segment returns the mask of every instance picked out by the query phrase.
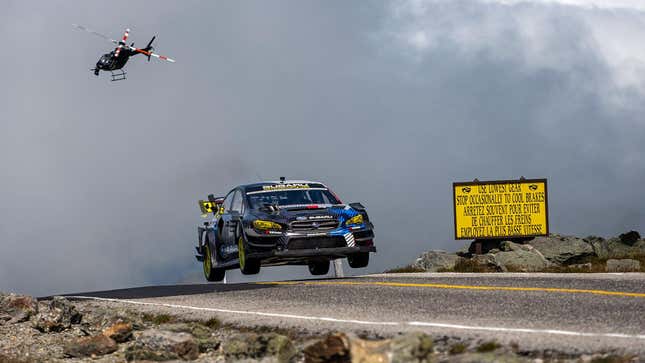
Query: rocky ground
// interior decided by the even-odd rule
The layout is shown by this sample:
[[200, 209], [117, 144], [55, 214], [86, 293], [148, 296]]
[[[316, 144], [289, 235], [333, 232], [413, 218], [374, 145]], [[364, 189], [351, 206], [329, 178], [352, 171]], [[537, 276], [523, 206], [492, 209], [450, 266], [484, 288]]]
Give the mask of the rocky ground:
[[483, 240], [474, 242], [455, 253], [438, 250], [425, 251], [412, 265], [390, 271], [398, 272], [508, 272], [645, 272], [645, 241], [637, 231], [631, 231], [616, 237], [607, 239], [593, 236], [583, 238], [553, 234], [545, 237], [512, 241], [502, 240]]
[[553, 351], [535, 352], [523, 352], [513, 344], [505, 346], [493, 341], [465, 340], [458, 337], [432, 336], [422, 333], [408, 333], [390, 337], [359, 336], [340, 332], [331, 332], [323, 336], [302, 331], [279, 329], [259, 326], [249, 327], [222, 325], [218, 319], [190, 320], [184, 316], [148, 313], [93, 301], [70, 301], [62, 297], [39, 301], [31, 297], [11, 294], [0, 294], [0, 362], [107, 362], [162, 361], [226, 362], [235, 361], [288, 362], [538, 362], [552, 361], [573, 362], [637, 362], [643, 357], [610, 355], [601, 353], [587, 356], [566, 356]]

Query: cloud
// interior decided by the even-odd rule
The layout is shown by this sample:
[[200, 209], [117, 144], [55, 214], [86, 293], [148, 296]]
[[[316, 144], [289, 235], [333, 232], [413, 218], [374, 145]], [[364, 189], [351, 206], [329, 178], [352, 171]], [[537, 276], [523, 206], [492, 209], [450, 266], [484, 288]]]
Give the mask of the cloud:
[[[645, 35], [643, 24], [645, 2], [635, 1], [533, 1], [495, 0], [446, 2], [441, 0], [396, 1], [391, 8], [391, 23], [386, 29], [418, 58], [447, 43], [453, 45], [466, 56], [476, 57], [485, 52], [502, 60], [508, 59], [516, 61], [527, 68], [569, 71], [578, 66], [581, 56], [601, 61], [612, 74], [612, 86], [645, 92], [645, 49], [639, 43]], [[509, 46], [503, 42], [511, 42], [523, 45], [519, 47]], [[608, 97], [614, 98], [609, 92]]]
[[[344, 4], [338, 7], [320, 3], [210, 2], [188, 7], [169, 1], [133, 4], [119, 0], [101, 6], [80, 1], [61, 4], [14, 2], [0, 15], [0, 42], [14, 46], [5, 61], [7, 87], [0, 88], [0, 194], [0, 289], [45, 294], [185, 281], [201, 268], [194, 259], [195, 228], [200, 221], [196, 200], [210, 193], [224, 194], [234, 185], [282, 176], [326, 181], [345, 201], [365, 203], [376, 226], [377, 252], [368, 268], [350, 273], [377, 272], [412, 261], [421, 251], [433, 248], [456, 249], [463, 244], [453, 240], [450, 186], [455, 181], [529, 177], [548, 177], [551, 230], [562, 233], [613, 235], [630, 229], [645, 230], [645, 217], [640, 196], [645, 179], [645, 138], [642, 57], [634, 42], [641, 38], [643, 14], [635, 10], [579, 7], [537, 3], [498, 4], [473, 1], [432, 1]], [[94, 77], [88, 70], [111, 45], [72, 28], [71, 23], [82, 23], [115, 38], [128, 26], [131, 39], [140, 45], [157, 33], [156, 50], [178, 60], [173, 64], [133, 59], [127, 64], [128, 80], [120, 83]], [[306, 268], [301, 267], [264, 269], [260, 279], [308, 277]], [[228, 281], [243, 281], [238, 272]]]
[[627, 9], [632, 10], [645, 11], [645, 2], [641, 0], [479, 0], [481, 1], [491, 3], [495, 3], [507, 5], [528, 4], [551, 5], [551, 4], [558, 5], [573, 6], [588, 9]]

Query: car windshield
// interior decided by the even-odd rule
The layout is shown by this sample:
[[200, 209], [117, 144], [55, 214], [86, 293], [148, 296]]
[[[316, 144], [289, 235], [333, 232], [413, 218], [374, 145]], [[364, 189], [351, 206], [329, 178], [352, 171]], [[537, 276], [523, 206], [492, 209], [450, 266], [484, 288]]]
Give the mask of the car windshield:
[[317, 204], [342, 204], [329, 190], [323, 189], [299, 189], [297, 190], [265, 191], [247, 193], [247, 197], [251, 208], [257, 209], [261, 207], [265, 204], [270, 204], [282, 206]]

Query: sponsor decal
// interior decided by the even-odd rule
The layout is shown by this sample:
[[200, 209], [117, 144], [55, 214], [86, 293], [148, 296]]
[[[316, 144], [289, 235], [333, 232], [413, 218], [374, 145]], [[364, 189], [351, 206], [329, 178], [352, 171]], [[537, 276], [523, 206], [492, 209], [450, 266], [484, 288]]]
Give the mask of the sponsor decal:
[[354, 247], [355, 245], [355, 240], [353, 234], [350, 232], [348, 232], [343, 236], [345, 239], [348, 247]]
[[230, 245], [226, 246], [223, 246], [221, 249], [224, 254], [230, 254], [238, 252], [238, 247], [235, 245]]
[[[318, 216], [309, 216], [308, 219], [311, 220], [331, 219], [334, 218], [332, 217], [334, 216], [326, 215], [322, 215]], [[299, 218], [298, 220], [300, 220]]]
[[295, 189], [306, 189], [310, 188], [309, 184], [303, 183], [290, 183], [288, 184], [282, 184], [268, 185], [262, 186], [263, 190], [276, 190]]

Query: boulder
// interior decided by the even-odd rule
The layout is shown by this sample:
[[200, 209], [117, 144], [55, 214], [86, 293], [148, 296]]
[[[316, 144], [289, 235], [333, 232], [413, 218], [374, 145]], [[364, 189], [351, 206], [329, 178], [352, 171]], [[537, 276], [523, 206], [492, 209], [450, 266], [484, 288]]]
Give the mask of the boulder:
[[196, 340], [198, 344], [200, 352], [204, 352], [217, 350], [221, 344], [221, 340], [213, 334], [213, 330], [202, 324], [195, 322], [191, 322], [189, 323], [185, 323], [167, 324], [163, 326], [164, 330], [176, 332], [183, 332], [191, 334]]
[[609, 259], [606, 263], [606, 272], [639, 272], [641, 267], [639, 260], [627, 259]]
[[250, 359], [256, 359], [268, 357], [274, 358], [278, 362], [289, 362], [295, 356], [297, 352], [295, 347], [291, 340], [285, 336], [274, 333], [261, 334], [251, 333], [242, 333], [234, 336], [223, 344], [223, 352], [229, 359], [236, 360], [252, 358]]
[[619, 238], [622, 243], [627, 245], [632, 246], [641, 238], [640, 234], [636, 231], [629, 231], [629, 232], [622, 234], [619, 235]]
[[389, 363], [390, 361], [389, 355], [391, 340], [380, 340], [378, 341], [366, 340], [353, 337], [350, 340], [350, 354], [352, 363]]
[[628, 257], [636, 255], [645, 255], [645, 240], [639, 240], [631, 245], [626, 244], [621, 241], [620, 238], [611, 238], [606, 241], [606, 248], [608, 252], [606, 258], [619, 258]]
[[350, 340], [344, 333], [336, 333], [327, 336], [323, 339], [311, 344], [304, 348], [304, 360], [306, 363], [341, 362], [345, 362], [349, 363], [351, 361], [350, 354]]
[[471, 255], [469, 251], [470, 245], [471, 244], [467, 244], [459, 248], [455, 253], [456, 255], [462, 257], [470, 257]]
[[116, 323], [103, 330], [102, 334], [108, 337], [119, 343], [121, 343], [130, 340], [132, 336], [133, 327], [131, 323], [121, 322], [120, 323]]
[[32, 316], [38, 314], [38, 304], [35, 298], [30, 296], [13, 294], [7, 295], [0, 295], [0, 321], [8, 321], [8, 323], [17, 323], [27, 321]]
[[72, 324], [80, 324], [83, 315], [78, 311], [74, 305], [69, 302], [66, 298], [58, 296], [52, 299], [48, 304], [45, 309], [39, 312], [33, 324], [34, 328], [35, 328], [42, 332], [59, 332], [70, 328]]
[[483, 240], [474, 240], [470, 245], [467, 251], [471, 254], [476, 254], [476, 247], [477, 243], [481, 243], [481, 247], [482, 249], [481, 254], [485, 254], [489, 252], [493, 249], [499, 249], [500, 243], [501, 241], [497, 239], [487, 239]]
[[78, 358], [85, 357], [99, 356], [109, 354], [115, 352], [118, 348], [117, 343], [108, 336], [101, 334], [93, 336], [80, 338], [64, 346], [63, 351], [66, 356]]
[[131, 324], [134, 331], [141, 330], [145, 330], [147, 325], [142, 318], [142, 314], [136, 312], [132, 310], [128, 310], [125, 308], [119, 308], [104, 306], [99, 306], [97, 305], [92, 307], [91, 313], [87, 314], [83, 317], [83, 325], [97, 329], [97, 331], [102, 331], [118, 323], [127, 323]]
[[604, 238], [596, 236], [589, 236], [585, 238], [584, 237], [584, 241], [591, 245], [594, 252], [598, 257], [603, 258], [608, 258], [609, 256], [608, 243]]
[[184, 360], [193, 360], [199, 357], [199, 347], [193, 336], [187, 333], [178, 333], [153, 329], [144, 331], [135, 341], [134, 344], [128, 347], [125, 352], [125, 356], [128, 361], [135, 361], [144, 360], [159, 361], [183, 359]]
[[530, 245], [521, 245], [509, 241], [503, 241], [500, 246], [502, 252], [494, 254], [494, 263], [501, 271], [508, 272], [530, 272], [543, 271], [549, 264], [545, 257], [532, 246]]
[[585, 262], [586, 259], [597, 256], [592, 245], [588, 243], [584, 240], [573, 236], [567, 236], [552, 235], [545, 237], [536, 237], [528, 243], [537, 249], [548, 261], [560, 265], [567, 265]]
[[422, 269], [429, 272], [436, 272], [442, 269], [450, 270], [454, 268], [455, 264], [459, 257], [455, 254], [451, 253], [441, 250], [431, 250], [421, 254], [416, 260], [413, 265], [414, 267]]
[[495, 272], [501, 270], [496, 261], [494, 254], [489, 253], [482, 255], [474, 255], [472, 259], [466, 260], [460, 260], [461, 264], [465, 262], [464, 266], [468, 269], [458, 272]]
[[502, 251], [507, 252], [514, 251], [523, 250], [527, 251], [531, 249], [530, 245], [526, 245], [520, 244], [510, 241], [502, 241], [499, 246], [499, 250], [497, 251]]
[[430, 362], [433, 351], [433, 341], [431, 337], [426, 334], [419, 332], [412, 332], [392, 339], [391, 344], [391, 363], [414, 363]]

